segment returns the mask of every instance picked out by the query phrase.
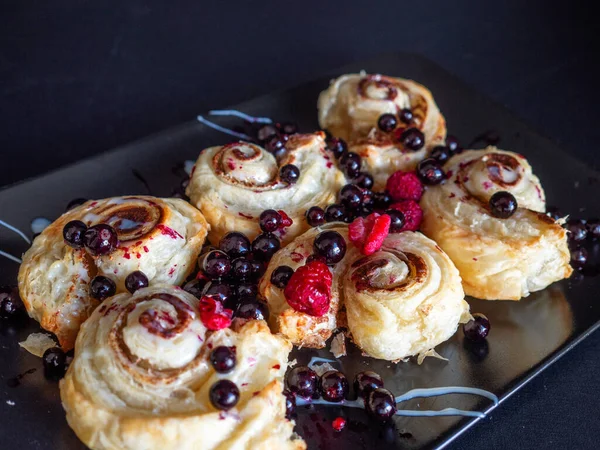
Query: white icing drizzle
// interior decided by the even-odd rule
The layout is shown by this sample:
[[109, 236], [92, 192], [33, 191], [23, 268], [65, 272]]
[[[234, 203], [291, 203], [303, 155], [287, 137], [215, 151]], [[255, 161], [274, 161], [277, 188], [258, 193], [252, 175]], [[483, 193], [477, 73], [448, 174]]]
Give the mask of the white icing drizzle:
[[31, 229], [34, 234], [36, 234], [40, 233], [52, 223], [49, 219], [42, 217], [37, 217], [39, 218], [34, 218], [31, 223]]
[[[497, 396], [490, 392], [478, 388], [460, 387], [440, 387], [438, 388], [430, 388], [414, 389], [394, 398], [397, 403], [420, 397], [433, 397], [442, 395], [459, 393], [483, 396], [493, 401], [495, 407], [499, 404]], [[470, 411], [453, 408], [446, 408], [441, 410], [397, 410], [395, 415], [399, 416], [422, 417], [445, 416], [460, 416], [481, 418], [485, 417], [485, 413], [477, 411]], [[297, 396], [296, 401], [297, 406], [310, 405], [309, 404], [342, 406], [358, 408], [365, 408], [363, 399], [351, 400], [344, 400], [341, 402], [331, 402], [321, 399], [305, 399]], [[321, 360], [324, 358], [316, 358]]]
[[240, 111], [234, 110], [212, 110], [207, 114], [217, 116], [233, 116], [241, 118], [252, 123], [257, 123], [272, 124], [272, 119], [265, 117], [257, 117], [251, 116]]
[[0, 221], [0, 225], [14, 232], [20, 236], [21, 237], [29, 244], [31, 244], [31, 241], [22, 231], [15, 227], [1, 220]]
[[19, 264], [23, 263], [21, 259], [14, 256], [1, 250], [0, 251], [0, 256], [2, 256], [6, 258]]
[[312, 369], [316, 363], [340, 363], [339, 361], [313, 356], [307, 365], [308, 367]]
[[193, 168], [195, 164], [195, 161], [191, 160], [188, 160], [184, 161], [184, 170], [188, 176], [190, 176], [192, 172]]
[[206, 119], [202, 116], [198, 114], [197, 120], [207, 126], [216, 130], [235, 137], [238, 137], [239, 139], [252, 141], [252, 137], [247, 135], [243, 133], [236, 132], [216, 124]]

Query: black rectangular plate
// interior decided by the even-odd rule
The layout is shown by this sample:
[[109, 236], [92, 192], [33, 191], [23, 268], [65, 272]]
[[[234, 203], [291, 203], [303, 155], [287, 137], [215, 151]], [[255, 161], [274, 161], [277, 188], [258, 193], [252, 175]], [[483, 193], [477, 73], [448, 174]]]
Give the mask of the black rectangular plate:
[[[461, 332], [436, 349], [448, 362], [428, 357], [420, 367], [414, 360], [397, 364], [365, 358], [355, 349], [341, 359], [340, 367], [351, 378], [358, 371], [370, 368], [383, 376], [389, 389], [397, 395], [415, 387], [468, 386], [490, 390], [503, 400], [590, 334], [600, 323], [600, 306], [595, 298], [599, 287], [598, 277], [588, 276], [558, 283], [519, 302], [490, 302], [470, 300], [472, 311], [488, 314], [493, 328], [485, 346], [466, 349]], [[307, 131], [317, 128], [316, 103], [318, 93], [328, 85], [329, 79], [343, 73], [365, 70], [418, 80], [430, 89], [447, 120], [449, 132], [456, 135], [466, 144], [483, 131], [495, 130], [501, 138], [499, 146], [525, 155], [542, 181], [550, 204], [572, 213], [600, 210], [600, 199], [588, 186], [598, 181], [598, 174], [531, 130], [504, 108], [477, 93], [433, 63], [415, 55], [392, 54], [344, 67], [325, 74], [322, 78], [286, 91], [268, 95], [234, 106], [246, 113], [299, 122], [300, 130]], [[183, 160], [196, 159], [200, 149], [229, 141], [228, 137], [196, 122], [191, 122], [94, 158], [0, 191], [0, 218], [24, 230], [29, 230], [31, 218], [40, 217], [54, 218], [62, 213], [67, 202], [76, 197], [97, 198], [127, 194], [145, 194], [149, 191], [134, 174], [133, 169], [146, 178], [152, 195], [168, 196], [181, 179], [170, 169]], [[84, 448], [67, 425], [60, 402], [57, 384], [43, 379], [40, 360], [20, 348], [17, 343], [39, 328], [32, 321], [21, 328], [0, 324], [0, 426], [3, 448], [50, 449], [73, 449]], [[340, 445], [347, 449], [372, 448], [441, 448], [478, 420], [455, 417], [419, 418], [397, 418], [394, 425], [381, 426], [368, 420], [363, 411], [347, 408], [330, 407], [313, 409], [299, 408], [297, 429], [313, 449]], [[407, 409], [441, 409], [447, 407], [486, 410], [492, 408], [489, 401], [462, 394], [435, 399], [416, 399], [400, 406]], [[0, 232], [0, 249], [17, 255], [25, 250], [25, 242], [3, 228]], [[0, 258], [0, 284], [15, 284], [18, 265]], [[349, 426], [342, 433], [334, 433], [330, 421], [340, 415], [349, 418]], [[303, 350], [292, 355], [304, 363], [314, 354], [331, 358], [327, 351]], [[18, 387], [10, 387], [15, 376], [35, 367], [35, 372], [25, 376]]]

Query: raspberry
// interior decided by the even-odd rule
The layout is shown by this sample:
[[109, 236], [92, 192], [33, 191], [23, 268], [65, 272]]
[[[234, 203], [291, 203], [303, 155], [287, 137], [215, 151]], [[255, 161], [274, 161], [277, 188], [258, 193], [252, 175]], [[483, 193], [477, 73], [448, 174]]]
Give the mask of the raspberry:
[[331, 289], [332, 281], [332, 275], [327, 265], [321, 261], [314, 260], [309, 263], [297, 269], [290, 279], [284, 291], [285, 298], [290, 306], [297, 311], [305, 313], [312, 316], [322, 316], [328, 312], [330, 304]]
[[285, 228], [289, 227], [293, 224], [293, 220], [282, 210], [280, 210], [276, 211], [280, 214], [281, 218], [281, 224], [280, 228]]
[[346, 420], [342, 417], [338, 417], [332, 421], [332, 428], [337, 432], [339, 432], [344, 428], [346, 424]]
[[213, 298], [208, 296], [203, 296], [200, 301], [200, 318], [203, 324], [210, 330], [218, 330], [229, 327], [231, 323], [233, 311], [229, 309], [225, 309], [222, 304]]
[[419, 201], [423, 192], [423, 186], [415, 172], [409, 172], [397, 171], [388, 178], [386, 186], [386, 189], [394, 201], [409, 200]]
[[417, 202], [412, 200], [405, 200], [391, 205], [390, 208], [400, 211], [404, 214], [405, 219], [405, 223], [400, 231], [416, 231], [419, 229], [423, 215], [422, 210]]
[[360, 249], [361, 253], [368, 256], [380, 249], [389, 232], [391, 222], [391, 218], [387, 215], [381, 215], [377, 213], [371, 213], [365, 220], [361, 217], [354, 220], [349, 226], [349, 239], [356, 247]]

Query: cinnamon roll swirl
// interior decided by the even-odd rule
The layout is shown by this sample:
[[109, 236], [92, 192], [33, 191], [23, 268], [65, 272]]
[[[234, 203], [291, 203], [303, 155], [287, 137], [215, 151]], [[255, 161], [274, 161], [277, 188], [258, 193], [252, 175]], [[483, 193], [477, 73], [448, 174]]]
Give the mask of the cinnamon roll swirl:
[[[266, 448], [306, 449], [304, 442], [293, 433], [293, 423], [285, 418], [285, 398], [282, 394], [284, 376], [291, 345], [281, 337], [272, 335], [264, 321], [249, 321], [236, 330], [225, 329], [210, 333], [200, 319], [199, 300], [181, 289], [168, 285], [157, 285], [136, 291], [133, 295], [125, 293], [106, 300], [83, 325], [76, 342], [75, 357], [60, 385], [60, 392], [68, 423], [83, 442], [93, 450], [160, 449], [210, 449], [237, 448], [242, 449]], [[233, 382], [239, 390], [239, 400], [232, 408], [220, 411], [210, 402], [209, 393], [215, 382], [225, 379]], [[212, 349], [220, 346], [233, 347], [236, 361], [232, 371], [222, 374], [216, 372], [209, 360]]]
[[[440, 245], [455, 263], [461, 274], [465, 291], [468, 295], [483, 299], [517, 300], [571, 275], [570, 261], [566, 232], [559, 224], [545, 214], [545, 195], [538, 178], [532, 172], [531, 167], [525, 158], [519, 154], [489, 147], [484, 150], [469, 150], [453, 157], [444, 167], [448, 179], [441, 185], [428, 187], [421, 201], [424, 214], [421, 230]], [[519, 206], [513, 215], [504, 219], [495, 217], [490, 213], [489, 198], [498, 191], [507, 191], [515, 197]]]
[[[460, 323], [465, 322], [470, 318], [469, 307], [465, 300], [458, 271], [446, 254], [432, 241], [419, 232], [405, 232], [387, 235], [380, 250], [366, 257], [349, 241], [347, 224], [333, 223], [310, 230], [279, 251], [272, 259], [259, 287], [261, 294], [267, 299], [270, 309], [270, 324], [273, 330], [280, 332], [298, 346], [323, 347], [337, 325], [346, 325], [353, 340], [367, 355], [377, 358], [394, 361], [414, 355], [423, 354], [452, 336]], [[287, 302], [282, 290], [271, 283], [271, 273], [279, 266], [286, 265], [296, 269], [304, 264], [313, 251], [313, 240], [324, 230], [335, 230], [347, 241], [348, 247], [344, 258], [334, 266], [330, 308], [324, 316], [316, 317], [294, 310]]]
[[[345, 178], [325, 149], [324, 133], [300, 134], [291, 135], [285, 145], [285, 152], [277, 158], [260, 146], [245, 142], [239, 142], [217, 147], [212, 147], [202, 151], [197, 161], [186, 193], [197, 208], [201, 210], [211, 226], [208, 239], [215, 244], [229, 231], [240, 231], [252, 239], [260, 233], [258, 218], [261, 212], [267, 209], [283, 210], [294, 222], [288, 227], [275, 232], [284, 244], [309, 228], [303, 214], [313, 205], [324, 207], [334, 202], [338, 191], [345, 183]], [[279, 174], [280, 168], [291, 163], [299, 168], [300, 176], [296, 183], [289, 184], [281, 180]]]
[[[45, 229], [34, 241], [30, 249], [24, 254], [19, 273], [19, 291], [30, 316], [39, 322], [43, 328], [56, 334], [64, 349], [72, 348], [80, 325], [90, 314], [99, 302], [89, 294], [90, 282], [95, 275], [103, 275], [114, 281], [118, 292], [125, 290], [125, 278], [133, 271], [142, 271], [151, 283], [181, 284], [194, 269], [207, 233], [208, 226], [202, 214], [186, 202], [178, 199], [162, 199], [145, 196], [129, 196], [90, 201], [65, 213]], [[99, 224], [109, 224], [117, 233], [120, 245], [109, 255], [93, 255], [84, 248], [74, 249], [63, 241], [63, 227], [72, 220], [81, 220], [88, 226]]]

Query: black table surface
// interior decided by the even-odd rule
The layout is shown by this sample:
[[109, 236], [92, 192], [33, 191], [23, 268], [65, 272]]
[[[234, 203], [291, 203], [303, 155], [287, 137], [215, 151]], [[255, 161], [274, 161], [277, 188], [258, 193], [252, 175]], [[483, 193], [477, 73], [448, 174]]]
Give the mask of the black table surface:
[[[5, 186], [82, 159], [190, 119], [200, 112], [227, 105], [313, 79], [326, 70], [382, 52], [407, 51], [422, 54], [464, 79], [482, 93], [503, 104], [578, 157], [597, 169], [600, 165], [598, 114], [595, 109], [600, 97], [595, 81], [600, 79], [599, 40], [595, 15], [585, 3], [565, 2], [554, 5], [547, 1], [470, 2], [466, 1], [389, 2], [315, 1], [209, 2], [186, 0], [176, 2], [124, 1], [36, 2], [24, 0], [5, 0], [0, 3], [0, 186]], [[598, 448], [600, 421], [597, 414], [600, 385], [600, 333], [594, 334], [453, 443], [452, 448]]]

